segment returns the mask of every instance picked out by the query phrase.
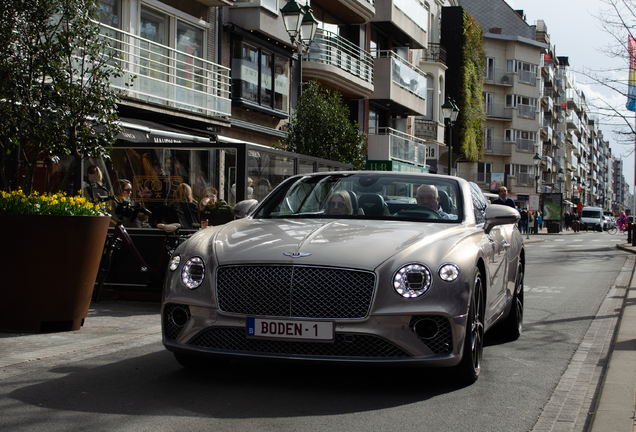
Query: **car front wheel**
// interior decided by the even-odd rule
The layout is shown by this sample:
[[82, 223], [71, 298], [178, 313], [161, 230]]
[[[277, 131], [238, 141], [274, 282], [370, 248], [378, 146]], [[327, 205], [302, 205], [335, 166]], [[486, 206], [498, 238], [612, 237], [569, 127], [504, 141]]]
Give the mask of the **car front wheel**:
[[523, 264], [519, 262], [515, 283], [515, 287], [513, 295], [511, 308], [508, 315], [502, 323], [501, 326], [502, 336], [511, 341], [517, 340], [520, 336], [522, 331], [523, 318], [524, 302], [524, 271]]
[[480, 374], [484, 340], [484, 325], [483, 321], [484, 307], [484, 293], [481, 273], [477, 270], [474, 278], [473, 291], [470, 302], [466, 327], [462, 359], [460, 363], [457, 367], [457, 374], [460, 381], [466, 384], [471, 384], [475, 382]]

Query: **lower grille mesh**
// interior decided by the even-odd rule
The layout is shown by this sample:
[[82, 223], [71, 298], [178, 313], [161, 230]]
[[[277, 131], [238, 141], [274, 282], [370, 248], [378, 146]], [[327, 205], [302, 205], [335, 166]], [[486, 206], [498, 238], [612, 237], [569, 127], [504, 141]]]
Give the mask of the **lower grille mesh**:
[[372, 335], [336, 334], [334, 343], [323, 343], [254, 339], [247, 339], [244, 328], [210, 328], [205, 330], [188, 343], [191, 345], [215, 349], [251, 353], [310, 356], [351, 357], [377, 357], [381, 358], [410, 357], [410, 355], [398, 347], [383, 339]]
[[430, 338], [420, 338], [421, 341], [432, 351], [436, 354], [448, 354], [452, 352], [453, 348], [453, 343], [451, 327], [449, 320], [445, 317], [432, 315], [434, 316], [413, 316], [408, 326], [413, 330], [414, 324], [421, 319], [428, 319], [434, 321], [437, 325], [438, 330], [436, 335]]
[[164, 334], [167, 340], [176, 340], [180, 334], [184, 326], [179, 326], [174, 322], [173, 317], [173, 313], [175, 309], [180, 308], [186, 312], [187, 318], [189, 320], [191, 316], [190, 314], [189, 307], [180, 305], [172, 304], [166, 304], [164, 308], [163, 321]]

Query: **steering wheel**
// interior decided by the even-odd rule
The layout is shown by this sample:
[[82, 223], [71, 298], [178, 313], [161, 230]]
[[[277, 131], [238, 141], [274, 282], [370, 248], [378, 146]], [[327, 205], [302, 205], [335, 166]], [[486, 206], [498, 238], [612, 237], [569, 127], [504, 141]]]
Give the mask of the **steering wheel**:
[[435, 210], [429, 207], [422, 206], [418, 206], [413, 208], [401, 211], [396, 214], [399, 217], [410, 217], [417, 218], [426, 219], [443, 220], [442, 216]]

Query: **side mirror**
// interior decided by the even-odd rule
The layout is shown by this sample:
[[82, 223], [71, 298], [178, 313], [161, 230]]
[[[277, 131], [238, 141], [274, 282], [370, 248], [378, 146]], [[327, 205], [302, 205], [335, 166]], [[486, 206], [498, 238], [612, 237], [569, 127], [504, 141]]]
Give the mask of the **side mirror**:
[[233, 212], [234, 216], [238, 219], [244, 218], [250, 214], [258, 205], [258, 201], [254, 199], [244, 200], [239, 202], [234, 205]]
[[485, 223], [484, 228], [487, 235], [495, 226], [513, 224], [519, 221], [520, 215], [517, 210], [505, 205], [494, 204], [487, 207], [485, 213]]

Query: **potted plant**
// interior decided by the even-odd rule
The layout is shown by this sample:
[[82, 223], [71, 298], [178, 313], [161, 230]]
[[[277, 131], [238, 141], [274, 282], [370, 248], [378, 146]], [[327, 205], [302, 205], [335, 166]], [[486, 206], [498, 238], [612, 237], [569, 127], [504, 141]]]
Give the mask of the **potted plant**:
[[0, 332], [33, 332], [79, 330], [87, 315], [110, 219], [102, 204], [93, 203], [80, 196], [72, 197], [62, 193], [52, 194], [26, 194], [21, 190], [10, 192], [0, 192], [0, 223], [4, 228], [0, 241], [0, 272], [3, 276], [3, 282], [0, 286]]

